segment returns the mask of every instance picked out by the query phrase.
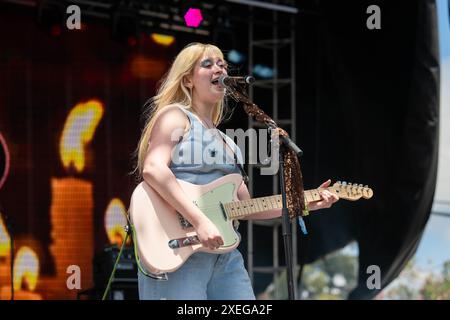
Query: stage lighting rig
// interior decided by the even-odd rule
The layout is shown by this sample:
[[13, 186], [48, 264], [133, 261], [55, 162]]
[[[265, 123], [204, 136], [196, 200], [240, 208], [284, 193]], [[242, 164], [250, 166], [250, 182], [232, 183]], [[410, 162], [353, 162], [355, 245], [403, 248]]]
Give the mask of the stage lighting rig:
[[126, 41], [130, 44], [135, 44], [139, 36], [140, 29], [139, 22], [139, 11], [138, 3], [131, 1], [120, 1], [119, 3], [111, 7], [111, 12], [112, 34], [113, 39], [120, 41]]
[[44, 0], [39, 3], [37, 10], [37, 21], [39, 25], [54, 35], [60, 35], [65, 24], [65, 15], [66, 5], [65, 1], [49, 0]]

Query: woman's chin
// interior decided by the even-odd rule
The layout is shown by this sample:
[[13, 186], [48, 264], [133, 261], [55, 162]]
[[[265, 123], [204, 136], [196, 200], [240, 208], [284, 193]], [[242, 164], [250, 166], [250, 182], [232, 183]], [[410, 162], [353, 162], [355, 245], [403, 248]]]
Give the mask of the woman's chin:
[[223, 99], [225, 95], [225, 90], [216, 90], [212, 92], [211, 99], [215, 103], [216, 103]]

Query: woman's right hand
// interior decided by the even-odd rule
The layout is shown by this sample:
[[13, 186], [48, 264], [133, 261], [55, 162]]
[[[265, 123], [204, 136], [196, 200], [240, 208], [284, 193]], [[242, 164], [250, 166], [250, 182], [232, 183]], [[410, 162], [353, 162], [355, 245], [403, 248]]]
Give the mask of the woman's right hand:
[[164, 200], [172, 205], [175, 210], [183, 215], [186, 219], [192, 223], [196, 230], [198, 238], [204, 246], [211, 249], [215, 249], [224, 244], [223, 240], [217, 228], [205, 214], [195, 206], [190, 198], [186, 196], [169, 166], [171, 162], [173, 149], [185, 132], [189, 125], [189, 121], [185, 113], [176, 106], [168, 106], [161, 111], [154, 125], [146, 156], [144, 161], [143, 176], [144, 180], [161, 195]]
[[213, 250], [218, 248], [224, 244], [223, 240], [219, 231], [215, 225], [205, 216], [201, 221], [196, 227], [197, 235], [203, 246], [207, 247]]

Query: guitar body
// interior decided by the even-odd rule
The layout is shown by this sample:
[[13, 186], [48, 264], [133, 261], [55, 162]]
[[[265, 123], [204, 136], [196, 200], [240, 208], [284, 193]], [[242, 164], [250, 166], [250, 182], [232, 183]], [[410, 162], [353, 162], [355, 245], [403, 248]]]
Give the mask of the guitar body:
[[[224, 245], [214, 251], [199, 244], [185, 244], [183, 240], [196, 235], [195, 229], [186, 222], [179, 213], [174, 210], [160, 195], [145, 182], [141, 182], [135, 189], [132, 195], [130, 205], [130, 217], [135, 230], [135, 242], [141, 263], [150, 273], [157, 274], [176, 271], [194, 252], [201, 251], [219, 254], [228, 252], [239, 246], [240, 238], [233, 227], [233, 220], [228, 217], [221, 204], [238, 200], [237, 191], [242, 181], [242, 177], [238, 174], [229, 174], [205, 185], [195, 185], [182, 180], [177, 180], [186, 194], [217, 227], [224, 241]], [[173, 248], [174, 239], [180, 246]]]

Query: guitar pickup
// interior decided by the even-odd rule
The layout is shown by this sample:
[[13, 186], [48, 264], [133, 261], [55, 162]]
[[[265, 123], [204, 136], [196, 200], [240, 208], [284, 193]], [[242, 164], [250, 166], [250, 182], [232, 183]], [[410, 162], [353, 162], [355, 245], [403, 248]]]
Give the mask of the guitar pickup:
[[191, 237], [186, 237], [177, 239], [173, 239], [169, 240], [168, 245], [171, 249], [177, 249], [179, 248], [197, 244], [199, 244], [201, 243], [197, 236], [189, 236]]

